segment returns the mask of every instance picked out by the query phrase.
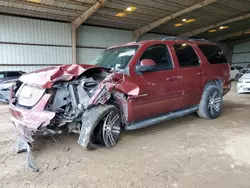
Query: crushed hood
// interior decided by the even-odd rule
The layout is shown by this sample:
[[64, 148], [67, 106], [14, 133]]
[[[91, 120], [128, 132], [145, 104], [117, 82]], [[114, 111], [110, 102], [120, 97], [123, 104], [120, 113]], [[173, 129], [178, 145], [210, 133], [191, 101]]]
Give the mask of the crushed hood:
[[51, 88], [55, 82], [60, 81], [68, 81], [72, 79], [72, 78], [76, 78], [81, 75], [81, 74], [87, 70], [95, 68], [101, 68], [93, 65], [80, 64], [82, 65], [76, 64], [68, 64], [66, 65], [56, 66], [43, 69], [37, 71], [22, 75], [19, 80], [27, 84], [40, 86], [44, 88]]

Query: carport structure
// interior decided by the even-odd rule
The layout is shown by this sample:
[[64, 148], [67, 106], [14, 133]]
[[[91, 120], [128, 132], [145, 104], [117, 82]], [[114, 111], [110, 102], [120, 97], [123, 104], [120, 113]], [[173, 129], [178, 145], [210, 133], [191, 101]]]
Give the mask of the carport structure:
[[53, 20], [72, 23], [72, 63], [76, 63], [76, 30], [82, 23], [92, 25], [131, 30], [134, 39], [139, 39], [142, 34], [149, 32], [164, 35], [170, 35], [184, 37], [192, 37], [213, 40], [217, 42], [221, 41], [236, 44], [250, 39], [250, 28], [248, 23], [250, 23], [250, 1], [248, 0], [169, 0], [0, 0], [0, 14], [14, 15], [33, 18]]

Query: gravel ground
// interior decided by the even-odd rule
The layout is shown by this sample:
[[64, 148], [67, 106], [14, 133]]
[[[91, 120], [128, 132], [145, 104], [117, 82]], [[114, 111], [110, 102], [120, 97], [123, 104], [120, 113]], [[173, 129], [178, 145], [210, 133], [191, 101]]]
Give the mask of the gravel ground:
[[151, 127], [135, 131], [123, 133], [120, 141], [117, 146], [111, 149], [104, 148], [93, 151], [85, 151], [76, 143], [77, 135], [62, 136], [55, 139], [39, 140], [33, 151], [36, 163], [40, 168], [40, 172], [36, 173], [26, 168], [25, 154], [15, 154], [14, 150], [15, 148], [17, 136], [11, 123], [8, 119], [8, 107], [4, 105], [0, 105], [0, 187], [19, 188], [26, 187], [42, 188], [51, 187], [59, 188], [94, 187], [112, 187], [116, 188], [123, 187], [154, 187], [165, 188], [169, 187], [190, 188], [220, 188], [225, 187], [230, 188], [243, 187], [250, 188], [249, 176], [250, 172], [250, 126], [249, 122], [250, 110], [250, 95], [237, 95], [234, 87], [231, 92], [224, 97], [224, 109], [222, 115], [216, 120], [206, 120], [199, 118], [195, 114], [177, 119]]

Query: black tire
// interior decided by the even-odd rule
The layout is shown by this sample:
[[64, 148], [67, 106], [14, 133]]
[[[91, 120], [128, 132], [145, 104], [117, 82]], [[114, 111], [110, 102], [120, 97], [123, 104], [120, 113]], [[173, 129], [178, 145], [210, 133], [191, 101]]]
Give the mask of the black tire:
[[223, 102], [222, 94], [219, 88], [213, 85], [207, 85], [204, 90], [199, 106], [198, 115], [202, 118], [209, 119], [213, 119], [217, 118], [220, 114], [222, 110]]
[[235, 81], [238, 81], [241, 76], [242, 75], [238, 74], [235, 76]]
[[[112, 147], [116, 145], [119, 139], [121, 127], [121, 120], [119, 111], [115, 106], [111, 105], [97, 105], [99, 106], [95, 106], [88, 110], [86, 112], [83, 116], [81, 132], [79, 137], [78, 142], [81, 145], [86, 149], [91, 150], [99, 148], [104, 146], [108, 147]], [[108, 124], [109, 119], [110, 120], [114, 120], [114, 123], [113, 125]], [[115, 121], [114, 118], [116, 117], [117, 118]], [[86, 140], [86, 136], [88, 137]]]

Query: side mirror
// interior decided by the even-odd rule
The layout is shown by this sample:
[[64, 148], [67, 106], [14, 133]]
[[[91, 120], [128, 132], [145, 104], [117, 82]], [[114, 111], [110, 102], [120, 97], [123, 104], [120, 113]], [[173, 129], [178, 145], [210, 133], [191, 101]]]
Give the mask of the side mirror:
[[145, 72], [152, 71], [155, 67], [156, 64], [155, 64], [154, 60], [148, 59], [143, 59], [140, 63], [140, 64], [136, 66], [137, 71], [140, 72]]

